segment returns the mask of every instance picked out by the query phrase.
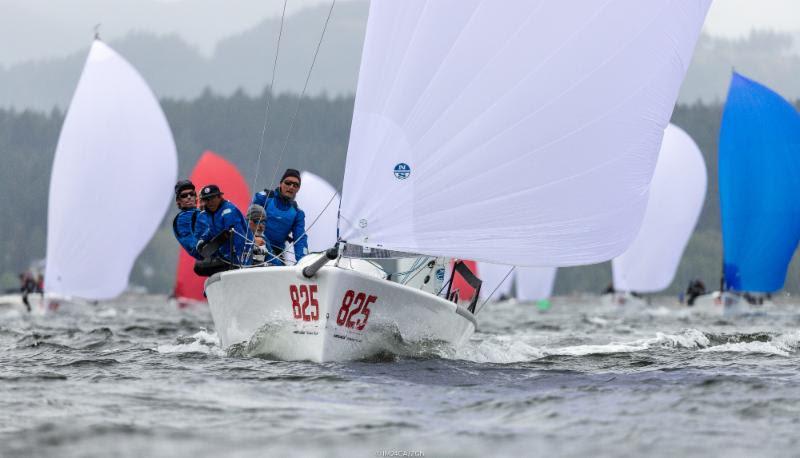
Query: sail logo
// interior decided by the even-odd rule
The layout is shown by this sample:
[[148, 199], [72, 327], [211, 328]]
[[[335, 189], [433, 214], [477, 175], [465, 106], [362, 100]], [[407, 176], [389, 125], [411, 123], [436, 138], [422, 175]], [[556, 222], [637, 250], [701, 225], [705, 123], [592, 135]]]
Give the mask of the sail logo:
[[404, 180], [408, 178], [411, 173], [411, 169], [409, 165], [405, 163], [398, 163], [394, 168], [394, 174], [396, 178], [400, 180]]

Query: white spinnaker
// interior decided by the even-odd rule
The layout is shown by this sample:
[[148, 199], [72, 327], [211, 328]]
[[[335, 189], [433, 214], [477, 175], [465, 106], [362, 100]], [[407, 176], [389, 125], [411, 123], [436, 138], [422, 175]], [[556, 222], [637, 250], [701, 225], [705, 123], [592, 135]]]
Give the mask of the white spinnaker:
[[510, 297], [514, 276], [514, 272], [509, 273], [513, 266], [486, 263], [484, 262], [477, 262], [477, 276], [483, 281], [480, 292], [480, 298], [483, 299], [489, 298], [493, 300], [498, 300], [502, 297]]
[[670, 124], [665, 131], [664, 138], [650, 189], [649, 203], [639, 233], [627, 251], [612, 261], [614, 288], [620, 291], [655, 292], [667, 288], [675, 276], [681, 257], [696, 224], [704, 202], [707, 184], [707, 174], [704, 159], [697, 145], [682, 129]]
[[47, 292], [91, 299], [108, 299], [118, 295], [126, 288], [133, 264], [155, 232], [170, 205], [177, 169], [176, 147], [169, 126], [156, 98], [146, 83], [133, 67], [112, 49], [100, 41], [94, 41], [62, 127], [54, 159], [49, 192], [45, 288]]
[[340, 198], [335, 189], [325, 179], [304, 170], [301, 174], [302, 186], [296, 197], [299, 208], [304, 211], [306, 228], [308, 232], [308, 244], [309, 252], [320, 252], [333, 247], [337, 239], [337, 215]]
[[[506, 277], [512, 266], [479, 262], [477, 266], [479, 278], [483, 281], [481, 292], [481, 299], [485, 299], [491, 294], [491, 299], [496, 300], [503, 296], [507, 297], [511, 296], [512, 284], [515, 284], [516, 292], [515, 296], [519, 301], [527, 302], [545, 299], [551, 296], [557, 269], [552, 267], [516, 267], [512, 273]], [[492, 290], [498, 289], [492, 295]]]
[[519, 267], [515, 269], [516, 283], [516, 295], [517, 299], [523, 302], [531, 302], [549, 298], [551, 296], [556, 276], [557, 269], [552, 267]]
[[[342, 239], [367, 246], [513, 265], [561, 266], [594, 263], [613, 258], [625, 250], [638, 232], [659, 147], [710, 0], [558, 0], [372, 0], [361, 65], [343, 187], [340, 227]], [[407, 175], [401, 164], [410, 166]]]

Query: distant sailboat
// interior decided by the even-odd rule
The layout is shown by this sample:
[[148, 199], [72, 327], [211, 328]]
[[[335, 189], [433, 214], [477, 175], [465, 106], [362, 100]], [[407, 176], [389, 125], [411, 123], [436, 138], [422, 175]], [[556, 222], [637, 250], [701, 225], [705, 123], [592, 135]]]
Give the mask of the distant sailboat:
[[434, 342], [455, 347], [466, 341], [476, 328], [475, 308], [458, 305], [433, 291], [391, 281], [363, 257], [419, 256], [421, 276], [438, 278], [435, 258], [449, 257], [512, 265], [553, 267], [601, 262], [621, 254], [634, 239], [645, 210], [647, 193], [663, 135], [710, 0], [642, 1], [583, 2], [578, 9], [571, 2], [471, 0], [372, 0], [356, 96], [339, 213], [340, 249], [305, 258], [296, 266], [247, 268], [215, 274], [205, 282], [210, 308], [223, 347], [248, 341], [248, 347], [281, 359], [324, 361], [364, 358], [393, 348], [392, 344]]
[[144, 80], [129, 63], [103, 42], [96, 40], [92, 45], [77, 87], [64, 121], [54, 158], [49, 193], [45, 292], [50, 297], [63, 296], [93, 300], [111, 299], [125, 291], [134, 262], [154, 234], [168, 209], [177, 172], [176, 147], [167, 121], [156, 98]]
[[724, 290], [698, 302], [698, 306], [707, 306], [710, 299], [715, 302], [717, 310], [730, 314], [749, 309], [743, 295], [750, 296], [752, 302], [763, 301], [763, 294], [777, 291], [783, 287], [788, 267], [800, 239], [800, 201], [797, 196], [800, 185], [800, 116], [794, 106], [770, 89], [737, 73], [733, 74], [722, 118], [719, 141], [719, 186], [723, 241], [723, 256]]
[[632, 292], [645, 293], [657, 292], [667, 288], [674, 278], [684, 251], [697, 223], [705, 199], [707, 184], [707, 171], [701, 151], [691, 137], [678, 127], [670, 124], [666, 129], [653, 178], [650, 187], [648, 204], [639, 234], [628, 249], [612, 261], [613, 282], [616, 292], [608, 297], [619, 305], [644, 305], [644, 299], [633, 296]]
[[[246, 212], [252, 197], [247, 182], [234, 164], [212, 151], [207, 150], [201, 156], [193, 170], [189, 179], [194, 183], [198, 190], [208, 184], [217, 184], [224, 193], [225, 198], [233, 203], [244, 213]], [[195, 274], [193, 269], [195, 260], [182, 249], [180, 249], [174, 289], [173, 294], [177, 301], [179, 306], [185, 306], [193, 302], [205, 302], [203, 291], [205, 278]]]

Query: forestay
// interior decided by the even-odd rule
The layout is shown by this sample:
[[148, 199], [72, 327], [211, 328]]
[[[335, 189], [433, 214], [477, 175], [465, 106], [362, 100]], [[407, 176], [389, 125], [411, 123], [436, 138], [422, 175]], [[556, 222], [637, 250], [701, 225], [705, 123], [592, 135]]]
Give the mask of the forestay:
[[320, 252], [333, 247], [337, 240], [337, 214], [340, 198], [335, 189], [325, 179], [304, 170], [301, 174], [302, 186], [296, 197], [299, 207], [305, 212], [305, 222], [308, 233], [308, 244], [309, 252]]
[[480, 262], [477, 265], [477, 276], [484, 282], [480, 291], [480, 299], [486, 299], [499, 300], [503, 298], [511, 297], [514, 275], [511, 271], [513, 266], [493, 264]]
[[167, 121], [155, 97], [145, 82], [132, 66], [104, 43], [94, 41], [64, 122], [55, 154], [50, 185], [48, 210], [47, 257], [45, 287], [47, 292], [92, 299], [104, 299], [116, 297], [126, 288], [134, 261], [154, 234], [170, 203], [177, 172], [176, 148]]
[[562, 266], [595, 263], [620, 255], [635, 237], [647, 203], [647, 192], [663, 134], [705, 16], [710, 0], [535, 1], [531, 0], [373, 0], [371, 4], [359, 79], [344, 180], [340, 222], [341, 236], [349, 242], [374, 247], [514, 265]]
[[650, 189], [649, 200], [640, 231], [629, 248], [612, 262], [614, 287], [620, 291], [654, 292], [666, 289], [673, 280], [686, 245], [695, 227], [705, 199], [707, 183], [707, 171], [701, 151], [688, 134], [671, 123], [666, 129]]
[[722, 119], [719, 143], [719, 178], [724, 257], [724, 276], [727, 287], [732, 290], [767, 292], [778, 290], [783, 286], [788, 266], [800, 238], [800, 202], [797, 197], [800, 186], [800, 116], [795, 108], [780, 96], [762, 85], [734, 73], [732, 79]]

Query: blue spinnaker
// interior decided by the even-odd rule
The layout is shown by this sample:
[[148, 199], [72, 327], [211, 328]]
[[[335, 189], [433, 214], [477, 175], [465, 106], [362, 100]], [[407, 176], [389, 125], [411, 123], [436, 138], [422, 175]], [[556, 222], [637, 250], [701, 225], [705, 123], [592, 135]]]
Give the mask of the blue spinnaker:
[[719, 142], [719, 184], [723, 238], [725, 283], [728, 289], [739, 291], [771, 292], [782, 288], [790, 261], [800, 238], [800, 115], [794, 107], [779, 95], [761, 84], [734, 73], [723, 114]]

